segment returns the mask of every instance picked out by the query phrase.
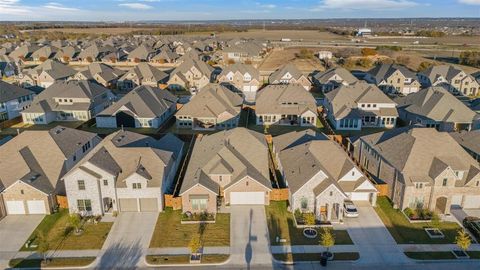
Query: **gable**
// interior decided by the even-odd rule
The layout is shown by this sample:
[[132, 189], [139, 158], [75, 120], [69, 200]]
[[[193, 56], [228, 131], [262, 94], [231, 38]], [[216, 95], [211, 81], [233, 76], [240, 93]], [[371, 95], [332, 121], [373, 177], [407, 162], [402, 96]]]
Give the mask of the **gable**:
[[355, 191], [368, 190], [376, 190], [375, 186], [367, 179], [365, 179], [365, 181], [356, 188], [355, 187]]
[[355, 181], [364, 176], [363, 175], [356, 167], [354, 167], [344, 175], [340, 177], [339, 181]]
[[[313, 192], [313, 189], [317, 186], [323, 181], [327, 178], [328, 178], [326, 174], [321, 170], [320, 171], [316, 173], [313, 177], [305, 182], [302, 187], [301, 187], [296, 191], [292, 194], [292, 196], [296, 195], [298, 193]], [[287, 183], [288, 186], [288, 179], [286, 179]]]

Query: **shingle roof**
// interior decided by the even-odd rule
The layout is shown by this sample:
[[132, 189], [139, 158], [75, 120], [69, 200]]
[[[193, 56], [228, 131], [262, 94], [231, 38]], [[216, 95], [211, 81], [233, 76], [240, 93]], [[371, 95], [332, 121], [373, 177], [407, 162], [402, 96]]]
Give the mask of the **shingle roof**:
[[290, 114], [299, 115], [307, 111], [311, 111], [316, 113], [317, 109], [316, 101], [310, 92], [305, 90], [300, 84], [283, 84], [281, 85], [269, 85], [258, 92], [256, 103], [256, 112], [259, 114]]
[[331, 79], [332, 77], [336, 75], [340, 77], [342, 82], [346, 82], [348, 84], [352, 84], [358, 81], [350, 72], [344, 68], [340, 67], [336, 68], [332, 68], [324, 72], [315, 74], [314, 77], [316, 80], [323, 84], [327, 83], [332, 80]]
[[34, 94], [34, 92], [12, 84], [10, 84], [0, 80], [0, 103], [9, 101], [14, 100], [20, 97], [29, 95]]

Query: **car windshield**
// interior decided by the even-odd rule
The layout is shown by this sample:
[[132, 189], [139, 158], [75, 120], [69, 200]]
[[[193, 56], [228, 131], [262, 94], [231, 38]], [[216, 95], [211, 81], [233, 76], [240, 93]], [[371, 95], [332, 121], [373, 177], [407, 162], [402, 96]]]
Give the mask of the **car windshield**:
[[347, 204], [345, 207], [348, 212], [357, 212], [357, 210], [355, 206], [353, 205]]

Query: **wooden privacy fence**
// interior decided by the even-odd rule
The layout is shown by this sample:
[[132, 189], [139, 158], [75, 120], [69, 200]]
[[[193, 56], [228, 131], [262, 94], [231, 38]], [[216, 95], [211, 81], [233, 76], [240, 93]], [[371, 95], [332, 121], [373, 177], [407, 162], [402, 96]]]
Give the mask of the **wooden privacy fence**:
[[379, 191], [378, 196], [387, 196], [388, 198], [389, 194], [388, 189], [388, 184], [384, 183], [380, 184], [374, 184], [375, 188]]
[[8, 128], [16, 124], [18, 124], [22, 122], [22, 118], [23, 117], [19, 116], [18, 117], [8, 120], [1, 122], [0, 123], [0, 129], [3, 129]]
[[174, 196], [170, 194], [166, 194], [164, 195], [165, 203], [165, 207], [170, 207], [174, 209], [172, 210], [178, 210], [182, 209], [182, 200], [180, 196], [174, 197]]
[[270, 200], [273, 201], [285, 201], [289, 199], [289, 192], [288, 188], [284, 188], [280, 189], [272, 189], [272, 191], [270, 193]]
[[70, 208], [68, 206], [68, 201], [66, 196], [57, 195], [56, 198], [58, 204], [60, 208], [66, 209]]

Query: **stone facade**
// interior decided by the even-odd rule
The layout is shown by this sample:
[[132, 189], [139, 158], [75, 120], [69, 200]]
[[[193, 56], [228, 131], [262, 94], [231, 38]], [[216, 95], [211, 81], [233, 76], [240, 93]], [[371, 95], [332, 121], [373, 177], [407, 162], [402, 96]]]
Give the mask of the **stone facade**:
[[50, 214], [55, 204], [54, 195], [48, 195], [40, 191], [21, 181], [18, 181], [12, 185], [8, 188], [2, 192], [4, 202], [11, 201], [24, 201], [24, 207], [27, 215], [28, 214], [27, 200], [40, 200], [44, 201], [47, 214]]

